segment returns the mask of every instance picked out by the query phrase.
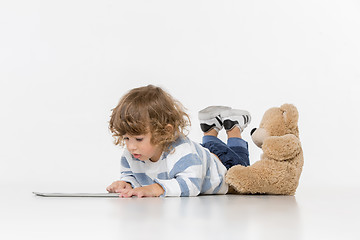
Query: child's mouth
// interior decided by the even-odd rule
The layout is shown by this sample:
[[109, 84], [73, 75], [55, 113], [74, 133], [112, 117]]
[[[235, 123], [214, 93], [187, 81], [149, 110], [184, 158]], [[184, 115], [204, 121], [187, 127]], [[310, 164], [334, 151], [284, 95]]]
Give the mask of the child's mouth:
[[138, 159], [139, 158], [141, 157], [141, 154], [133, 154], [134, 157]]

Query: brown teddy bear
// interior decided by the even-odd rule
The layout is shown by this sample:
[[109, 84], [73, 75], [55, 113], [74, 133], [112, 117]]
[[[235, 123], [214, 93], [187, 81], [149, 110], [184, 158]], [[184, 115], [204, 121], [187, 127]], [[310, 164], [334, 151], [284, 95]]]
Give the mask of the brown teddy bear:
[[272, 108], [266, 111], [258, 128], [251, 131], [251, 135], [254, 142], [258, 147], [262, 148], [263, 152], [261, 159], [250, 166], [246, 167], [239, 165], [231, 167], [227, 173], [226, 180], [230, 187], [229, 193], [252, 194], [269, 194], [294, 195], [298, 185], [303, 165], [303, 154], [301, 144], [299, 139], [298, 120], [298, 112], [295, 106], [291, 104], [285, 104], [278, 108]]

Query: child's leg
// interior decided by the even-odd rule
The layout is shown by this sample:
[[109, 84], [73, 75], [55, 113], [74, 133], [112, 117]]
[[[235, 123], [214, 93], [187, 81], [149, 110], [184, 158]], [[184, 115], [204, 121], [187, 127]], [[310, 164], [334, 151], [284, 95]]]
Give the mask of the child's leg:
[[205, 132], [204, 131], [204, 135], [202, 140], [202, 144], [212, 143], [215, 142], [217, 144], [223, 145], [226, 146], [228, 146], [217, 137], [218, 133], [217, 130], [213, 129], [209, 130], [211, 131]]
[[[218, 138], [217, 137], [217, 131], [212, 132], [212, 130], [209, 131], [204, 133], [202, 146], [208, 149], [209, 149], [210, 152], [214, 154], [220, 159], [224, 166], [228, 169], [233, 166], [238, 164], [242, 164], [244, 160], [240, 157], [239, 157], [237, 152], [236, 152]], [[234, 149], [237, 150], [237, 148]]]
[[241, 137], [241, 132], [240, 128], [236, 127], [235, 127], [228, 131], [227, 132], [228, 138], [227, 145], [230, 149], [236, 153], [240, 160], [238, 164], [240, 164], [244, 166], [249, 166], [250, 164], [249, 160], [248, 143], [244, 140]]
[[242, 139], [241, 135], [242, 131], [246, 128], [251, 121], [251, 116], [249, 112], [244, 110], [236, 109], [231, 109], [223, 112], [222, 114], [223, 124], [228, 136], [228, 146], [238, 155], [241, 160], [238, 164], [245, 166], [249, 166], [250, 165], [249, 161], [249, 157], [248, 146], [247, 142]]
[[[241, 139], [241, 129], [244, 129], [251, 120], [250, 114], [246, 111], [231, 109], [230, 107], [218, 106], [211, 106], [199, 111], [199, 117], [201, 129], [204, 133], [203, 142], [202, 146], [209, 149], [213, 154], [217, 155], [227, 169], [235, 165], [241, 164], [245, 166], [249, 165], [248, 153], [247, 148], [247, 144], [244, 140]], [[224, 126], [228, 133], [228, 138], [239, 138], [242, 140], [230, 140], [230, 146], [227, 145], [219, 139], [217, 137], [218, 133], [223, 127]], [[239, 147], [239, 141], [244, 141], [246, 147]]]

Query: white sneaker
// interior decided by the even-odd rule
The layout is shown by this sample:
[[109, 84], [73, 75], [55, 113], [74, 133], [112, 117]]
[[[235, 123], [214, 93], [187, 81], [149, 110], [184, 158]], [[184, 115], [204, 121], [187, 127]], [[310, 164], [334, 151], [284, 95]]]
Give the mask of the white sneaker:
[[211, 130], [212, 129], [214, 129], [219, 132], [223, 127], [223, 122], [221, 113], [228, 110], [231, 110], [231, 107], [223, 106], [210, 106], [198, 112], [198, 117], [200, 121], [200, 126], [203, 132], [207, 132]]
[[226, 131], [228, 131], [232, 129], [236, 126], [240, 128], [241, 132], [246, 128], [251, 121], [251, 116], [249, 112], [244, 110], [234, 109], [230, 109], [222, 112], [221, 115], [223, 122], [224, 127]]

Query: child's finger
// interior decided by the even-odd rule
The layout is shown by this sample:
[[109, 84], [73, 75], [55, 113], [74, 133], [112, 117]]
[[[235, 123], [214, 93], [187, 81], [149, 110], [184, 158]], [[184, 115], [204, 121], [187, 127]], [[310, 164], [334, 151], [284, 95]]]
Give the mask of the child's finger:
[[127, 191], [122, 191], [120, 195], [119, 196], [123, 198], [127, 198], [132, 197], [132, 193]]
[[134, 196], [138, 196], [136, 197], [140, 198], [144, 197], [144, 195], [143, 191], [139, 191], [139, 189], [133, 189], [132, 191], [132, 195]]
[[128, 190], [126, 189], [119, 189], [118, 188], [117, 193], [120, 193], [120, 195], [118, 196], [125, 197], [128, 195]]
[[144, 193], [140, 192], [136, 193], [136, 196], [139, 198], [141, 198], [145, 196]]

